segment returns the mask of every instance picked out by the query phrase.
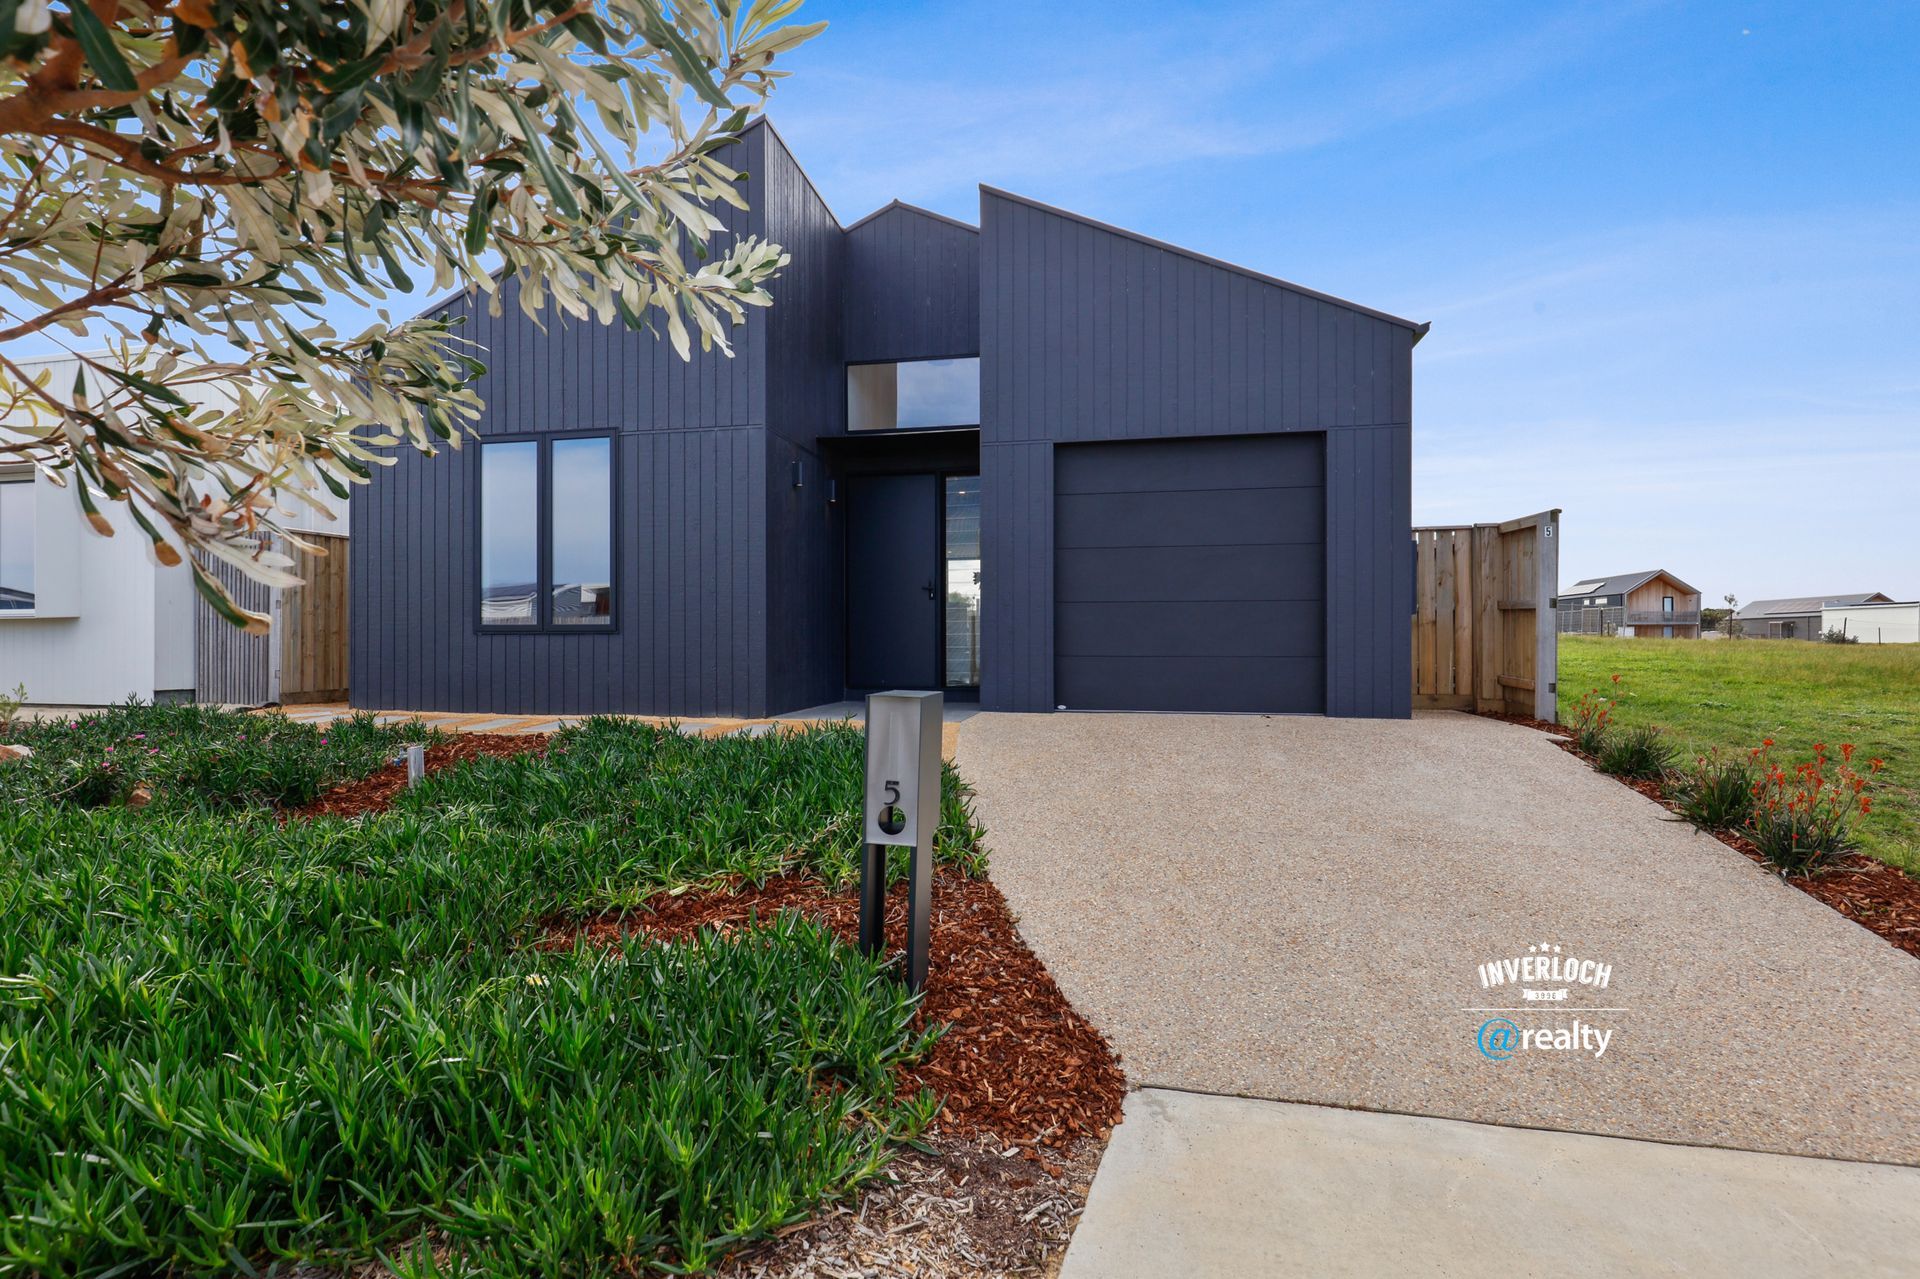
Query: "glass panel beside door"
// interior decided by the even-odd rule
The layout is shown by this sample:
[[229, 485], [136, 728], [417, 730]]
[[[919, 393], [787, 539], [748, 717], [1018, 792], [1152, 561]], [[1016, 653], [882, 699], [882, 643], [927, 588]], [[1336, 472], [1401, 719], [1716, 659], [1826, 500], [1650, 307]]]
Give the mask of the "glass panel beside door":
[[951, 688], [977, 688], [980, 682], [980, 605], [981, 601], [980, 478], [976, 476], [948, 476], [945, 481], [944, 576], [944, 684]]

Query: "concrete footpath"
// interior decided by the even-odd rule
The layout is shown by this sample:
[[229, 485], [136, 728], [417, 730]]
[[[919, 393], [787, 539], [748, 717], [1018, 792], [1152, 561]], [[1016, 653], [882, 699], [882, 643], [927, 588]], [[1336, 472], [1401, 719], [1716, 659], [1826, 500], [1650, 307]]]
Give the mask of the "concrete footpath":
[[1523, 1276], [1912, 1276], [1920, 1273], [1920, 1169], [1657, 1143], [1152, 1089], [1131, 1093], [1061, 1272], [1061, 1279], [1163, 1279], [1167, 1276]]

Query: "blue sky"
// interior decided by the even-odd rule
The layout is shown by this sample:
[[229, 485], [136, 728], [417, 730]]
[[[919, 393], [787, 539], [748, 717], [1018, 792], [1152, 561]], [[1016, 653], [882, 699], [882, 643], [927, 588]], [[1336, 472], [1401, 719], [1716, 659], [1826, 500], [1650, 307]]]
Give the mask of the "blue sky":
[[[979, 182], [1000, 186], [1434, 326], [1415, 353], [1415, 521], [1472, 523], [1563, 507], [1562, 579], [1664, 566], [1718, 601], [1857, 589], [1920, 597], [1920, 5], [1541, 4], [881, 3], [810, 0], [799, 16], [831, 28], [792, 56], [770, 113], [844, 223], [897, 197], [973, 222]], [[340, 311], [336, 326], [355, 331], [363, 314]]]
[[1715, 600], [1869, 588], [1920, 597], [1920, 73], [1920, 5], [1343, 5], [813, 3], [801, 14], [833, 25], [794, 57], [770, 113], [843, 222], [896, 197], [975, 221], [978, 182], [1001, 186], [1435, 326], [1415, 352], [1415, 521], [1472, 522], [1564, 507], [1563, 578], [1666, 566]]

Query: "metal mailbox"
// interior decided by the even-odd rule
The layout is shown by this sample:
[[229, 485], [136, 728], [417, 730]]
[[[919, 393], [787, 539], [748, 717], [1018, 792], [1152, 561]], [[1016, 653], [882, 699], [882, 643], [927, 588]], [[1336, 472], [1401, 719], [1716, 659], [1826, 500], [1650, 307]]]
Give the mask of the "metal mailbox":
[[924, 987], [928, 966], [932, 869], [935, 836], [940, 824], [943, 700], [940, 692], [888, 692], [868, 695], [866, 706], [866, 770], [864, 847], [860, 888], [860, 947], [869, 955], [884, 950], [885, 873], [887, 850], [897, 845], [911, 848], [907, 947], [905, 961], [907, 984], [916, 991]]

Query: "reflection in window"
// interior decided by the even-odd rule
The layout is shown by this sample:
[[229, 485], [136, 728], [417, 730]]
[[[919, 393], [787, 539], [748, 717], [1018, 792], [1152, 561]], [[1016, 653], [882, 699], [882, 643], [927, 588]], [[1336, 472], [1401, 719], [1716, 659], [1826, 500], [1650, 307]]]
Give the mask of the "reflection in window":
[[610, 626], [612, 618], [612, 529], [611, 440], [603, 437], [552, 441], [550, 502], [552, 534], [551, 624], [556, 625]]
[[957, 476], [946, 479], [945, 562], [945, 684], [950, 687], [977, 687], [980, 682], [980, 604], [981, 600], [980, 483], [979, 476]]
[[33, 610], [35, 606], [34, 559], [35, 518], [34, 484], [31, 473], [23, 476], [0, 478], [0, 612]]
[[538, 588], [538, 445], [537, 441], [486, 444], [481, 447], [481, 586], [480, 619], [483, 626], [536, 625], [535, 605]]
[[980, 414], [979, 358], [967, 358], [852, 365], [848, 366], [848, 399], [849, 429], [854, 431], [978, 426]]

